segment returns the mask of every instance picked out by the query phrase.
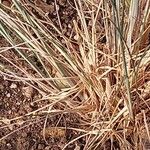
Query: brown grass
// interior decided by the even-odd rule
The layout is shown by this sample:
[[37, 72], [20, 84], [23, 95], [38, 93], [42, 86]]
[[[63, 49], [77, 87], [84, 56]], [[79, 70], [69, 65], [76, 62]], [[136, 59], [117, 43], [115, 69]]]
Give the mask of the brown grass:
[[[10, 46], [0, 48], [0, 58], [8, 62], [8, 67], [4, 64], [0, 63], [0, 73], [6, 77], [20, 81], [21, 80], [35, 88], [43, 94], [43, 98], [37, 101], [42, 101], [49, 99], [49, 104], [37, 110], [26, 115], [35, 114], [39, 112], [49, 115], [55, 113], [61, 114], [72, 113], [80, 115], [80, 119], [79, 129], [71, 128], [71, 130], [78, 130], [84, 134], [71, 141], [64, 147], [80, 138], [85, 136], [87, 140], [84, 150], [95, 150], [99, 146], [103, 147], [109, 140], [111, 144], [110, 149], [115, 149], [116, 144], [119, 150], [130, 149], [140, 150], [144, 149], [145, 143], [150, 140], [149, 126], [150, 104], [150, 56], [150, 45], [149, 41], [150, 25], [150, 0], [131, 0], [105, 1], [101, 0], [97, 2], [90, 0], [83, 1], [79, 0], [74, 1], [77, 14], [78, 14], [77, 20], [73, 20], [73, 27], [72, 31], [76, 36], [66, 37], [63, 32], [63, 28], [59, 19], [59, 27], [56, 27], [50, 19], [40, 9], [39, 13], [42, 19], [39, 19], [28, 9], [32, 7], [36, 9], [34, 5], [30, 4], [26, 5], [23, 1], [21, 2], [14, 0], [11, 8], [5, 6], [1, 4], [0, 9], [0, 17], [1, 21], [0, 28], [0, 32], [7, 41], [9, 42]], [[3, 54], [7, 51], [14, 51], [19, 62], [11, 61]], [[40, 67], [32, 59], [36, 57]], [[12, 120], [16, 120], [20, 118], [12, 118]], [[16, 72], [12, 71], [15, 66]], [[44, 129], [46, 129], [46, 118]], [[53, 30], [48, 30], [49, 26]], [[65, 132], [62, 128], [59, 130]], [[106, 42], [102, 41], [106, 38]], [[36, 87], [34, 83], [38, 83]], [[28, 70], [32, 70], [30, 73]]]

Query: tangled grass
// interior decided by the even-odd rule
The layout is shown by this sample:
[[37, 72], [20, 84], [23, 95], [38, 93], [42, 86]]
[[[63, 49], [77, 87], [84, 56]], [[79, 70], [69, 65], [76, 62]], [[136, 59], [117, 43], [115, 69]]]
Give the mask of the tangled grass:
[[[95, 150], [100, 146], [104, 146], [109, 140], [111, 144], [110, 149], [115, 149], [116, 144], [119, 150], [130, 149], [140, 150], [145, 148], [145, 143], [150, 143], [150, 134], [149, 130], [150, 122], [149, 118], [150, 112], [150, 46], [150, 0], [121, 0], [115, 1], [101, 0], [97, 1], [91, 0], [74, 0], [75, 10], [77, 13], [77, 19], [72, 21], [72, 31], [74, 36], [70, 35], [70, 37], [65, 36], [61, 22], [58, 14], [58, 20], [59, 24], [57, 27], [42, 10], [38, 10], [41, 17], [40, 20], [29, 8], [38, 9], [33, 4], [22, 1], [12, 0], [13, 4], [11, 8], [5, 6], [1, 4], [0, 9], [0, 34], [6, 39], [10, 46], [0, 48], [0, 58], [8, 63], [0, 63], [0, 73], [7, 78], [13, 79], [17, 81], [21, 81], [31, 86], [41, 92], [43, 96], [39, 101], [49, 100], [49, 104], [25, 115], [25, 116], [40, 112], [46, 115], [44, 130], [48, 116], [54, 113], [61, 114], [73, 113], [79, 115], [81, 124], [78, 124], [78, 129], [73, 128], [71, 129], [82, 132], [82, 135], [69, 142], [64, 148], [71, 143], [82, 137], [86, 137], [85, 150]], [[13, 51], [15, 53], [17, 60], [12, 61], [4, 54], [9, 51]], [[19, 118], [11, 118], [14, 120]]]

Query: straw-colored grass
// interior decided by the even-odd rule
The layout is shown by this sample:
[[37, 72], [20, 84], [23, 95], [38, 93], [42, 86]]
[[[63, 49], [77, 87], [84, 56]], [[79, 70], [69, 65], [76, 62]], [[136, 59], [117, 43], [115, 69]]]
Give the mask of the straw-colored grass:
[[[0, 34], [6, 39], [10, 46], [0, 48], [0, 59], [5, 60], [8, 64], [0, 63], [0, 73], [7, 78], [14, 79], [18, 81], [22, 81], [36, 89], [44, 95], [39, 101], [49, 100], [49, 104], [37, 110], [26, 115], [35, 114], [39, 112], [47, 115], [43, 132], [45, 134], [46, 123], [48, 116], [55, 113], [60, 114], [73, 113], [81, 116], [80, 120], [81, 124], [78, 129], [74, 128], [70, 128], [71, 130], [80, 131], [82, 135], [71, 141], [64, 147], [82, 137], [86, 137], [86, 144], [83, 150], [96, 150], [99, 146], [104, 147], [109, 140], [111, 144], [110, 150], [115, 149], [117, 144], [119, 149], [123, 150], [128, 149], [142, 150], [145, 147], [144, 142], [150, 142], [149, 122], [150, 108], [150, 54], [150, 0], [110, 0], [112, 1], [104, 0], [95, 1], [93, 0], [74, 0], [75, 10], [77, 13], [77, 20], [72, 20], [74, 37], [66, 37], [64, 34], [58, 12], [57, 12], [59, 27], [56, 27], [52, 21], [40, 9], [29, 3], [27, 5], [22, 1], [13, 0], [13, 4], [11, 8], [6, 7], [1, 4], [0, 9]], [[8, 51], [13, 51], [18, 59], [18, 62], [13, 61], [3, 54]], [[29, 10], [29, 6], [38, 10], [43, 19], [39, 19]], [[37, 58], [39, 66], [32, 58]], [[10, 120], [16, 120], [25, 116], [21, 116]], [[100, 42], [106, 37], [106, 42]], [[49, 26], [53, 30], [48, 30]], [[13, 68], [17, 68], [15, 72]], [[36, 87], [34, 83], [38, 83]], [[59, 106], [58, 109], [54, 106]], [[7, 136], [1, 138], [7, 138]]]

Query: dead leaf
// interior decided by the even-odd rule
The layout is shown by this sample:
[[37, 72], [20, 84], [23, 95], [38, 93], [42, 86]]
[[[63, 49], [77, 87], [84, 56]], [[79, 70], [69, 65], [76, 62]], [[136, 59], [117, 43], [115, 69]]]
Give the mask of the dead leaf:
[[[45, 137], [46, 137], [49, 138], [47, 137], [59, 138], [64, 137], [66, 134], [66, 130], [62, 128], [58, 127], [49, 127], [45, 128]], [[41, 133], [43, 136], [43, 131]]]

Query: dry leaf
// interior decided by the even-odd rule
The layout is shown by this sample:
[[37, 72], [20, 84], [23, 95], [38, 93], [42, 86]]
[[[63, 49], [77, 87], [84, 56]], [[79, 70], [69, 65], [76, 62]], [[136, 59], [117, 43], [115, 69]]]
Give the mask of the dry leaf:
[[[48, 137], [58, 138], [65, 137], [66, 133], [66, 130], [62, 128], [56, 127], [49, 127], [45, 128], [45, 137], [49, 138]], [[41, 133], [43, 136], [43, 131]]]

